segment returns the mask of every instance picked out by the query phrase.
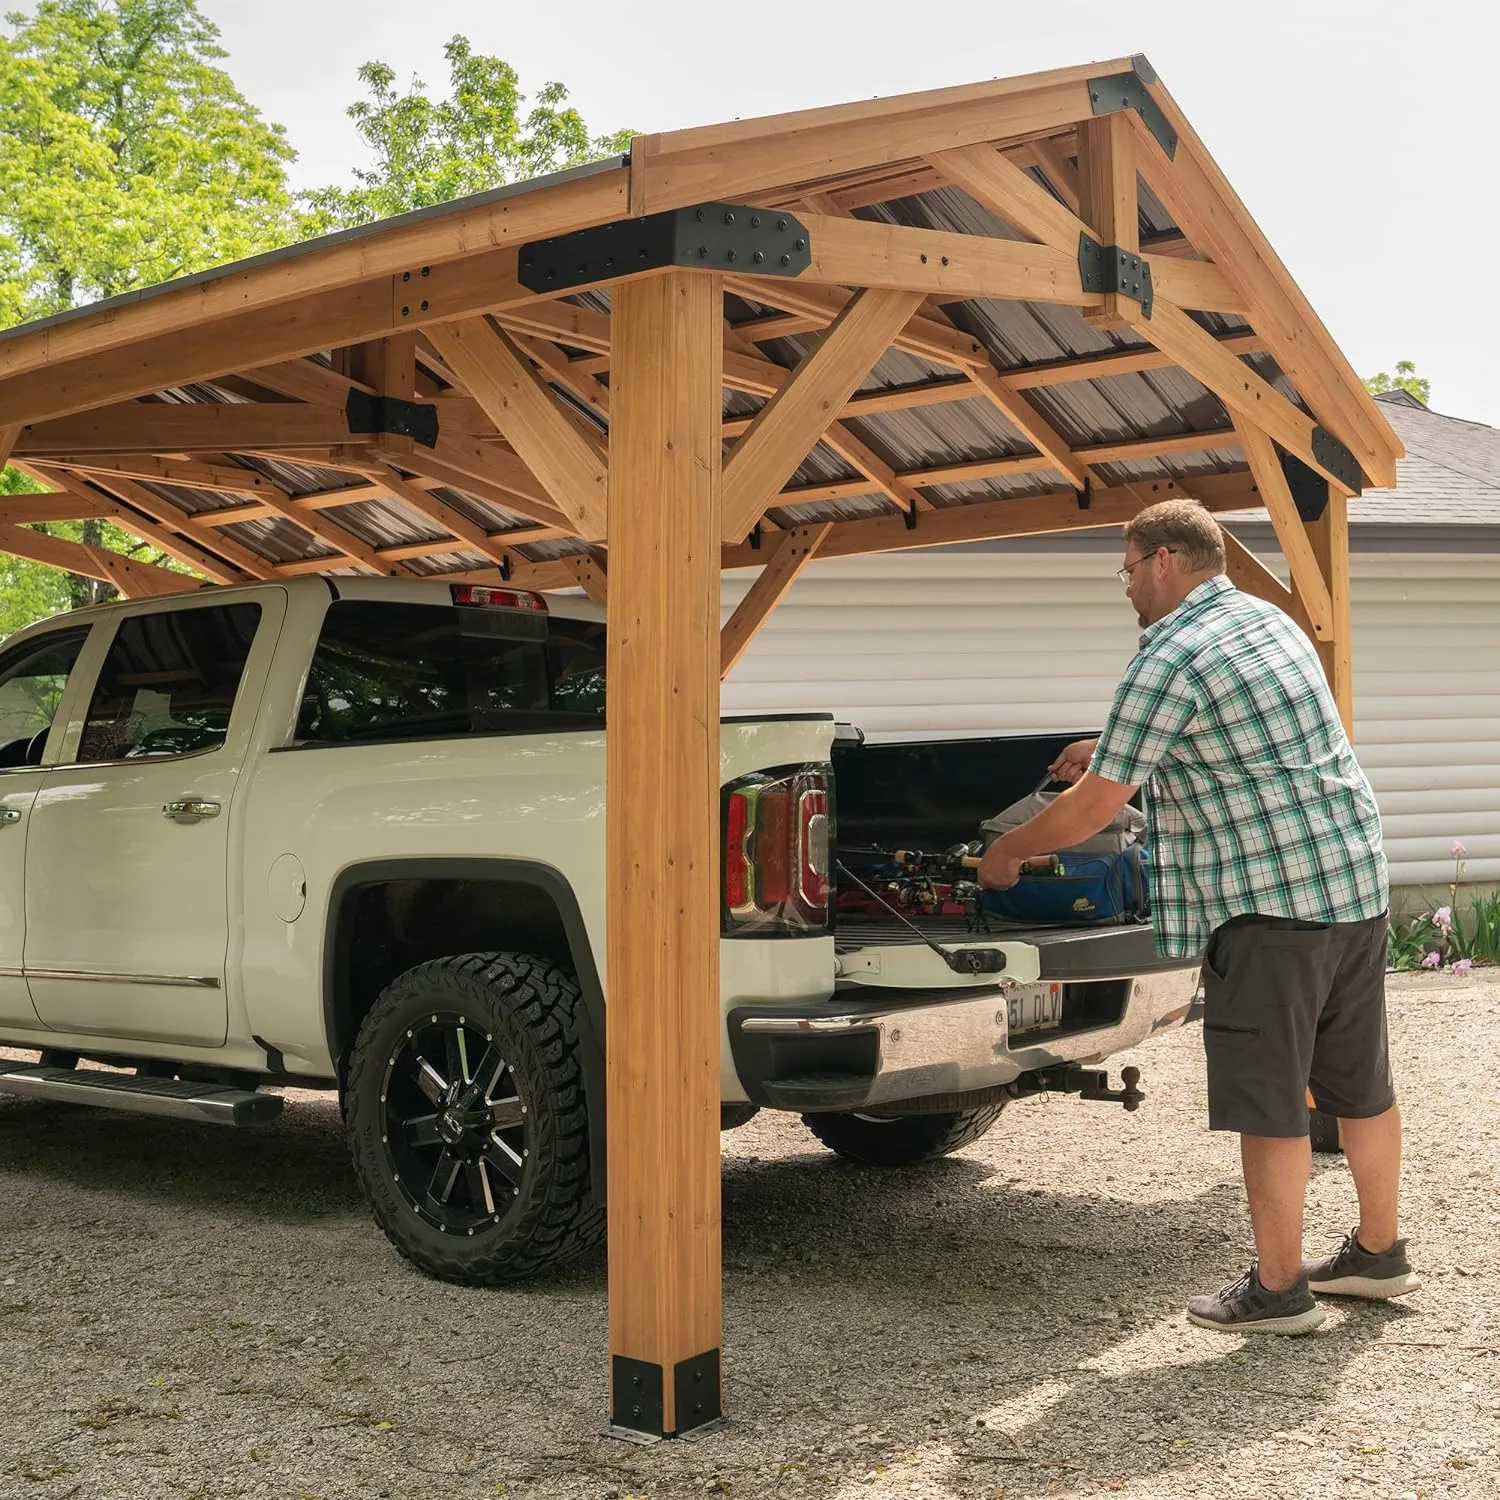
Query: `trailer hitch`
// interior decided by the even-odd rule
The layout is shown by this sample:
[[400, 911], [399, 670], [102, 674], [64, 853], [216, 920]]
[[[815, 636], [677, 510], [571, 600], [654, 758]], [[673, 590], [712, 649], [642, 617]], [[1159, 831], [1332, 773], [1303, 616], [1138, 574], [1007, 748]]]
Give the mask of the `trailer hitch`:
[[1129, 1065], [1121, 1069], [1121, 1089], [1110, 1089], [1107, 1070], [1083, 1068], [1073, 1065], [1061, 1065], [1040, 1070], [1026, 1076], [1026, 1093], [1076, 1092], [1082, 1100], [1120, 1103], [1127, 1111], [1134, 1112], [1146, 1096], [1138, 1087], [1141, 1075], [1138, 1068]]

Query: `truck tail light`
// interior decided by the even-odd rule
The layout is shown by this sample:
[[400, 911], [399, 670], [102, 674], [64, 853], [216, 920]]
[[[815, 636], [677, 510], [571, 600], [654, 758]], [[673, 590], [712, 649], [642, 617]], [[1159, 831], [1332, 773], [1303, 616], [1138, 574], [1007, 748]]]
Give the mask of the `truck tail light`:
[[818, 936], [831, 930], [832, 767], [825, 765], [784, 767], [743, 777], [723, 789], [723, 933], [733, 936]]
[[454, 605], [464, 606], [521, 609], [546, 613], [549, 609], [544, 598], [534, 592], [474, 584], [460, 583], [450, 585], [450, 594]]

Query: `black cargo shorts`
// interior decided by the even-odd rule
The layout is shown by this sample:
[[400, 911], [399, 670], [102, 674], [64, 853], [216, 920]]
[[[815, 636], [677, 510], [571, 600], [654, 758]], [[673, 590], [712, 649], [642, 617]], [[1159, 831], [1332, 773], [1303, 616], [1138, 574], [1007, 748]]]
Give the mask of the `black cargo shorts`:
[[1357, 922], [1321, 924], [1257, 915], [1232, 918], [1214, 931], [1204, 954], [1204, 1022], [1210, 1129], [1273, 1137], [1299, 1137], [1309, 1133], [1306, 1093], [1309, 1089], [1318, 1109], [1341, 1118], [1373, 1118], [1392, 1106], [1394, 1095], [1388, 1052], [1385, 994], [1388, 916]]

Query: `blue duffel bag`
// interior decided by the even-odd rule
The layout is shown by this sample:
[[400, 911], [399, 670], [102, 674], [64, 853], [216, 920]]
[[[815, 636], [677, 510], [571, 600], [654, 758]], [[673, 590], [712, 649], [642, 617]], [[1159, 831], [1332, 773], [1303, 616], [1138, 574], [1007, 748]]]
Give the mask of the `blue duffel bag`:
[[1061, 873], [1022, 875], [1016, 885], [1006, 890], [986, 890], [981, 897], [980, 910], [985, 916], [1018, 923], [1071, 925], [1076, 924], [1145, 921], [1149, 915], [1149, 856], [1145, 845], [1134, 842], [1118, 852], [1059, 855]]

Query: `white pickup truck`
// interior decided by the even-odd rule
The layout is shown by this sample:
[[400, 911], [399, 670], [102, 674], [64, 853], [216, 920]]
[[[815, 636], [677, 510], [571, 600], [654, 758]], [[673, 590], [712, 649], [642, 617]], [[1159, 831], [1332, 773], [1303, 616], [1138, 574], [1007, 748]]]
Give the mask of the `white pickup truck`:
[[[239, 1125], [264, 1123], [283, 1107], [277, 1085], [338, 1089], [354, 1162], [378, 1221], [402, 1253], [432, 1274], [473, 1283], [522, 1277], [598, 1244], [603, 1229], [604, 611], [584, 599], [476, 586], [339, 577], [205, 591], [58, 616], [17, 634], [0, 648], [0, 1047], [0, 1092]], [[950, 917], [914, 930], [893, 916], [836, 914], [836, 819], [864, 844], [904, 847], [970, 833], [1033, 776], [1046, 746], [1010, 741], [870, 747], [823, 716], [725, 720], [722, 732], [722, 1108], [726, 1128], [767, 1106], [796, 1112], [833, 1151], [880, 1165], [921, 1161], [978, 1138], [1009, 1100], [1048, 1088], [1135, 1104], [1134, 1079], [1112, 1092], [1097, 1065], [1187, 1015], [1197, 970], [1156, 960], [1149, 926], [979, 932]]]

